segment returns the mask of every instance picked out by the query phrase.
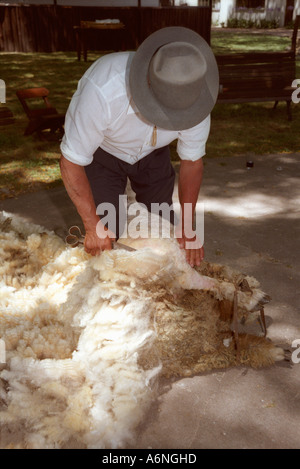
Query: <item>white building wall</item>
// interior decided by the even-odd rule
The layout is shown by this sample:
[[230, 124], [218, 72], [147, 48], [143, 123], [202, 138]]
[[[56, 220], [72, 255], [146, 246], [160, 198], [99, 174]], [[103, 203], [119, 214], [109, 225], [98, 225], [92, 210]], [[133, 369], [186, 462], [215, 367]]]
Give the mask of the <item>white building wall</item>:
[[236, 6], [236, 0], [221, 0], [220, 3], [219, 20], [219, 24], [227, 26], [227, 20], [234, 15]]
[[295, 19], [296, 15], [300, 15], [300, 0], [295, 0], [295, 3], [293, 15], [293, 19]]
[[[257, 9], [236, 9], [236, 0], [220, 0], [220, 7], [219, 11], [213, 11], [212, 24], [218, 24], [219, 26], [223, 25], [227, 26], [227, 22], [231, 17], [235, 17], [239, 19], [242, 19], [255, 21], [259, 21], [264, 19], [269, 21], [276, 20], [279, 22], [279, 26], [284, 26], [286, 4], [286, 0], [265, 0], [265, 8]], [[300, 11], [300, 0], [295, 0], [299, 6], [297, 7]]]
[[278, 20], [279, 24], [280, 27], [284, 26], [285, 17], [286, 5], [286, 0], [266, 0], [266, 5], [265, 9], [266, 13], [265, 19], [268, 20], [274, 20], [274, 19]]
[[198, 0], [174, 0], [174, 6], [180, 6], [184, 4], [190, 6], [198, 6]]

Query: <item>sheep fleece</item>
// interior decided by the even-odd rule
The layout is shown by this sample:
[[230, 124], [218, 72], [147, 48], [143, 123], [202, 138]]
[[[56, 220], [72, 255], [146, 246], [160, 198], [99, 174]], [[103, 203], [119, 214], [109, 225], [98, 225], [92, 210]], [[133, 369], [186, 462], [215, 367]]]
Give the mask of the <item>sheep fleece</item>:
[[[5, 360], [0, 369], [0, 394], [1, 448], [118, 448], [125, 447], [134, 437], [134, 432], [156, 395], [159, 377], [186, 376], [208, 370], [240, 364], [256, 367], [270, 365], [282, 358], [282, 351], [264, 338], [246, 335], [240, 337], [240, 357], [238, 362], [228, 315], [224, 314], [224, 306], [232, 303], [236, 274], [221, 266], [205, 263], [198, 269], [193, 269], [187, 265], [176, 240], [124, 240], [138, 249], [135, 253], [122, 250], [107, 251], [95, 259], [86, 254], [82, 247], [70, 248], [55, 234], [2, 211], [0, 215], [0, 274], [0, 338], [5, 347]], [[239, 318], [251, 312], [264, 295], [255, 279], [247, 277], [252, 293], [239, 291]], [[13, 445], [10, 440], [12, 433], [15, 439]]]

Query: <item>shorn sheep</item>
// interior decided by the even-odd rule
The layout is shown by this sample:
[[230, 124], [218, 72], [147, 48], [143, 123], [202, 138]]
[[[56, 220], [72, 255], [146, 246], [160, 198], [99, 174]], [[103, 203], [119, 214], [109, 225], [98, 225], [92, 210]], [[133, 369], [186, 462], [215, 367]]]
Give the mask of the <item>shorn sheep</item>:
[[2, 211], [0, 215], [0, 273], [0, 337], [5, 346], [6, 360], [0, 367], [0, 396], [1, 448], [124, 448], [134, 440], [134, 431], [155, 397], [160, 377], [182, 377], [209, 370], [238, 365], [257, 367], [267, 366], [283, 358], [283, 351], [260, 335], [235, 334], [232, 330], [233, 319], [239, 323], [252, 320], [267, 299], [254, 278], [246, 277], [223, 266], [203, 262], [201, 267], [194, 269], [187, 265], [176, 239], [121, 240], [137, 249], [134, 253], [123, 250], [106, 251], [96, 258], [87, 255], [82, 247], [70, 248], [55, 234]]

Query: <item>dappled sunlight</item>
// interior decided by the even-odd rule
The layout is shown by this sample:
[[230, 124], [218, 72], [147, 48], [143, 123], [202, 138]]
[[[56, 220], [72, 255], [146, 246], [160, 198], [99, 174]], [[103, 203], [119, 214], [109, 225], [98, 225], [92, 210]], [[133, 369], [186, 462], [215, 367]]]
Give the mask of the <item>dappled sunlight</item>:
[[6, 163], [2, 163], [0, 167], [0, 201], [8, 197], [14, 197], [24, 192], [32, 192], [40, 189], [45, 186], [49, 188], [53, 186], [61, 183], [61, 178], [57, 155], [56, 158], [47, 158], [27, 161], [13, 160], [8, 160]]
[[[279, 218], [283, 220], [298, 220], [300, 213], [300, 198], [298, 168], [299, 162], [299, 153], [291, 154], [256, 155], [250, 153], [242, 157], [209, 159], [205, 161], [204, 176], [201, 199], [205, 204], [205, 213], [212, 213], [224, 217], [234, 219], [257, 220], [260, 224], [264, 221]], [[253, 168], [247, 169], [246, 163], [248, 159], [253, 161]], [[223, 182], [220, 188], [220, 181]]]
[[274, 196], [258, 193], [246, 193], [242, 192], [241, 195], [233, 197], [227, 198], [223, 196], [220, 198], [205, 197], [205, 210], [214, 213], [224, 216], [233, 217], [241, 217], [247, 219], [257, 219], [261, 218], [272, 217], [275, 215], [280, 215], [284, 218], [291, 219], [298, 219], [299, 215], [300, 197], [293, 200], [288, 200], [283, 196]]
[[242, 155], [251, 152], [258, 154], [274, 153], [299, 151], [300, 147], [299, 140], [300, 136], [298, 127], [300, 106], [295, 104], [291, 106], [293, 121], [287, 121], [287, 107], [285, 102], [279, 103], [276, 109], [273, 109], [274, 102], [266, 102], [264, 103], [226, 104], [222, 103], [217, 103], [212, 112], [211, 132], [207, 144], [207, 156], [211, 157], [220, 156]]
[[[289, 315], [287, 320], [282, 319], [282, 317], [280, 321], [279, 313], [276, 318], [276, 311], [274, 314], [272, 311], [272, 316], [274, 321], [269, 328], [269, 334], [274, 342], [277, 343], [287, 342], [287, 345], [291, 346], [292, 343], [295, 339], [300, 338], [300, 328], [293, 324], [292, 324]], [[285, 306], [286, 309], [286, 305], [282, 305], [282, 311]]]
[[19, 184], [30, 184], [36, 182], [43, 181], [51, 182], [58, 179], [57, 167], [52, 166], [54, 167], [40, 168], [38, 172], [32, 173], [28, 168], [24, 168], [20, 169], [10, 170], [6, 177], [8, 184], [4, 184], [4, 187], [9, 185], [10, 180], [18, 181]]

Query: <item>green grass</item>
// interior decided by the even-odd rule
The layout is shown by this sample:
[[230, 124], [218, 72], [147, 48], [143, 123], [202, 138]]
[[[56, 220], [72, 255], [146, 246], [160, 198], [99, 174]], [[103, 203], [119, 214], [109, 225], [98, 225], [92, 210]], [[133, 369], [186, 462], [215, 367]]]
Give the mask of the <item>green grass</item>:
[[25, 137], [23, 133], [28, 121], [15, 94], [16, 89], [44, 86], [50, 90], [50, 100], [59, 112], [65, 112], [73, 94], [76, 89], [78, 81], [86, 70], [100, 55], [90, 52], [88, 62], [77, 62], [76, 53], [28, 54], [20, 53], [0, 54], [1, 66], [1, 78], [6, 82], [6, 104], [14, 114], [16, 120], [15, 124], [0, 128], [0, 199], [17, 196], [22, 193], [55, 186], [61, 183], [59, 164], [60, 153], [59, 148], [59, 138], [47, 138], [47, 140], [40, 140], [36, 135]]
[[216, 54], [239, 52], [265, 52], [270, 51], [277, 52], [289, 49], [292, 40], [288, 37], [284, 37], [269, 35], [264, 35], [260, 33], [245, 33], [247, 32], [239, 33], [235, 32], [233, 33], [229, 33], [221, 29], [220, 31], [212, 30], [211, 37], [211, 46]]
[[[0, 128], [0, 199], [17, 196], [22, 193], [55, 186], [61, 183], [59, 167], [59, 140], [40, 140], [35, 136], [24, 137], [23, 133], [28, 121], [15, 94], [16, 89], [43, 86], [49, 88], [51, 100], [59, 112], [65, 112], [79, 80], [85, 71], [101, 54], [89, 53], [87, 62], [77, 62], [76, 52], [45, 54], [0, 53], [1, 66], [0, 77], [5, 81], [7, 89], [6, 104], [13, 112], [16, 119], [15, 124]], [[285, 103], [279, 104], [276, 110], [272, 111], [273, 103], [261, 103], [257, 104], [229, 105], [217, 104], [212, 113], [212, 124], [210, 136], [207, 145], [207, 157], [244, 155], [249, 153], [258, 154], [293, 152], [300, 151], [300, 135], [299, 130], [300, 104], [292, 106], [293, 122], [287, 121]], [[221, 31], [212, 31], [212, 47], [216, 54], [222, 53], [259, 50], [285, 50], [290, 44], [289, 38], [249, 33], [238, 34]], [[172, 160], [178, 160], [175, 150], [176, 146], [174, 142], [171, 146]], [[298, 61], [297, 74], [296, 78], [300, 78], [300, 62]]]
[[19, 118], [23, 117], [23, 111], [15, 95], [16, 89], [43, 86], [49, 89], [52, 98], [58, 111], [64, 112], [77, 86], [78, 81], [86, 70], [99, 55], [92, 53], [89, 54], [89, 61], [86, 63], [82, 61], [78, 62], [75, 53], [60, 53], [26, 53], [8, 53], [10, 54], [0, 53], [1, 63], [1, 78], [5, 80], [6, 84], [7, 98], [7, 104]]
[[[232, 156], [250, 153], [255, 154], [287, 153], [300, 151], [300, 136], [299, 129], [300, 105], [292, 104], [293, 121], [287, 121], [286, 103], [279, 103], [276, 110], [273, 110], [273, 102], [267, 103], [231, 104], [217, 104], [212, 113], [212, 124], [210, 137], [207, 146], [207, 156]], [[291, 45], [291, 37], [284, 37], [252, 32], [233, 33], [213, 30], [211, 40], [211, 46], [216, 54], [240, 52], [278, 52], [288, 50]], [[300, 56], [297, 65], [296, 78], [300, 78]]]

